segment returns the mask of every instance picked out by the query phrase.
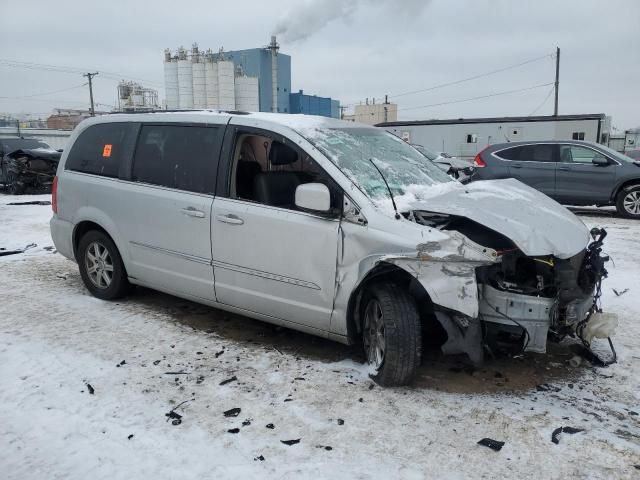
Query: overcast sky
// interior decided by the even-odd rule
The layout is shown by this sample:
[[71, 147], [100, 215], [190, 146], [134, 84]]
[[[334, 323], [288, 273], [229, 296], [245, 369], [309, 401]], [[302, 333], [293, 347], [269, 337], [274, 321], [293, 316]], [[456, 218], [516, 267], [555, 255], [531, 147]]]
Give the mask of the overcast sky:
[[[245, 49], [267, 45], [271, 33], [278, 32], [282, 52], [292, 56], [292, 90], [336, 98], [345, 105], [386, 94], [399, 105], [400, 119], [422, 119], [541, 114], [553, 114], [552, 86], [538, 86], [554, 81], [555, 47], [561, 47], [560, 114], [603, 113], [613, 116], [613, 126], [622, 129], [640, 126], [640, 1], [539, 0], [535, 1], [490, 0], [460, 1], [377, 0], [161, 1], [114, 0], [101, 2], [82, 0], [0, 0], [0, 113], [32, 113], [47, 116], [53, 107], [88, 108], [88, 90], [80, 73], [38, 68], [17, 68], [5, 64], [9, 60], [104, 72], [95, 79], [95, 98], [102, 110], [116, 103], [117, 78], [144, 80], [143, 85], [158, 88], [163, 99], [163, 49], [198, 42], [201, 48]], [[399, 94], [456, 81], [548, 55], [522, 66], [470, 81], [417, 94], [394, 97]], [[522, 89], [534, 87], [529, 90], [440, 106], [420, 107]]]

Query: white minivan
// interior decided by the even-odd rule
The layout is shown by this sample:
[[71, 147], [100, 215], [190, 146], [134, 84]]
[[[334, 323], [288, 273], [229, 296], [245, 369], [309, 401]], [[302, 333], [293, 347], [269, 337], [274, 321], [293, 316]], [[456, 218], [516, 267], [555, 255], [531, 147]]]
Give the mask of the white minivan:
[[86, 287], [96, 298], [111, 300], [125, 295], [133, 283], [244, 315], [347, 343], [361, 342], [376, 381], [384, 385], [408, 384], [420, 363], [423, 341], [436, 342], [445, 353], [465, 353], [477, 363], [486, 351], [545, 351], [549, 331], [557, 337], [577, 334], [589, 342], [588, 322], [596, 314], [601, 279], [607, 274], [600, 253], [604, 232], [589, 232], [581, 220], [551, 199], [513, 179], [464, 184], [454, 181], [411, 146], [383, 130], [329, 118], [298, 115], [205, 111], [105, 115], [83, 121], [74, 131], [59, 164], [53, 190], [52, 236], [58, 252], [77, 262]]

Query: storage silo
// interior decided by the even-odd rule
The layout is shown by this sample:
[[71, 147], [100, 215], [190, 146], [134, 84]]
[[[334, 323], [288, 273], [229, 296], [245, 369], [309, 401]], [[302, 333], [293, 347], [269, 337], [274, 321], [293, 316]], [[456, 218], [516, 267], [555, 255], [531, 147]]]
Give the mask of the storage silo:
[[164, 72], [164, 81], [166, 101], [166, 109], [179, 109], [178, 91], [178, 68], [177, 59], [171, 56], [171, 53], [169, 49], [165, 49]]
[[197, 44], [193, 44], [192, 51], [192, 69], [193, 91], [193, 107], [196, 109], [202, 109], [206, 108], [206, 99], [205, 66], [203, 62], [203, 57], [199, 52]]
[[187, 57], [187, 53], [185, 49], [181, 47], [178, 51], [178, 83], [179, 109], [193, 109], [193, 84], [192, 63]]
[[206, 108], [218, 109], [218, 64], [214, 60], [211, 50], [208, 50], [206, 55], [204, 64], [205, 70], [205, 78]]
[[236, 110], [254, 112], [259, 111], [259, 97], [258, 78], [256, 77], [246, 76], [241, 73], [235, 77], [235, 96]]
[[221, 60], [217, 62], [218, 66], [218, 108], [222, 110], [235, 110], [235, 81], [234, 66], [233, 61]]

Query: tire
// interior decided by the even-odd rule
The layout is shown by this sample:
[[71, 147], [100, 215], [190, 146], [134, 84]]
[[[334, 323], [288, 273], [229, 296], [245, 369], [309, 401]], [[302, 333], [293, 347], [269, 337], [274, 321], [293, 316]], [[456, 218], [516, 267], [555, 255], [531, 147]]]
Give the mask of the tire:
[[125, 268], [117, 248], [113, 242], [105, 233], [92, 229], [81, 238], [77, 252], [77, 259], [81, 276], [86, 287], [94, 297], [104, 300], [112, 300], [120, 298], [128, 293], [130, 286]]
[[404, 289], [393, 283], [378, 283], [369, 287], [363, 296], [362, 323], [362, 337], [365, 356], [370, 366], [376, 369], [376, 373], [371, 375], [372, 379], [377, 383], [383, 386], [402, 386], [411, 382], [421, 362], [422, 345], [421, 324], [418, 309], [414, 298]]
[[616, 200], [616, 208], [619, 215], [627, 218], [640, 219], [640, 184], [633, 185], [623, 188], [618, 194]]
[[7, 172], [7, 182], [6, 184], [9, 194], [14, 195], [19, 195], [23, 193], [25, 189], [24, 186], [19, 184], [17, 175], [13, 172]]

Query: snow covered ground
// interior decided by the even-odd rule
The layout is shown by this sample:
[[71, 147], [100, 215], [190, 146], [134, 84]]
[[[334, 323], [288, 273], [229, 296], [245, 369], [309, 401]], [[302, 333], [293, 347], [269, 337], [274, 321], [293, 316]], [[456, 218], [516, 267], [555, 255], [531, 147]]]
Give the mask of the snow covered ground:
[[[597, 212], [582, 217], [587, 224], [607, 227], [610, 278], [605, 281], [603, 306], [619, 315], [620, 326], [614, 341], [620, 361], [609, 368], [571, 367], [568, 362], [573, 354], [567, 347], [555, 348], [548, 356], [531, 354], [519, 359], [490, 361], [478, 371], [466, 366], [460, 357], [429, 356], [412, 388], [381, 389], [367, 377], [357, 350], [227, 313], [141, 288], [123, 302], [111, 303], [92, 298], [83, 287], [76, 265], [53, 252], [48, 228], [51, 206], [8, 206], [15, 201], [48, 200], [48, 196], [0, 197], [0, 248], [11, 249], [38, 244], [23, 254], [0, 257], [0, 472], [6, 479], [230, 478], [639, 478], [640, 474], [640, 263], [638, 252], [640, 223]], [[581, 433], [561, 435], [559, 445], [551, 442], [551, 433], [561, 425], [585, 429]], [[506, 442], [498, 453], [476, 443], [485, 437]], [[183, 422], [175, 426], [165, 415], [174, 408]], [[242, 409], [237, 417], [225, 417], [223, 412], [233, 408]], [[599, 350], [606, 354], [606, 343], [598, 341]], [[300, 439], [299, 443], [287, 445], [281, 441]]]

